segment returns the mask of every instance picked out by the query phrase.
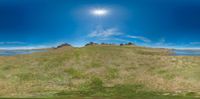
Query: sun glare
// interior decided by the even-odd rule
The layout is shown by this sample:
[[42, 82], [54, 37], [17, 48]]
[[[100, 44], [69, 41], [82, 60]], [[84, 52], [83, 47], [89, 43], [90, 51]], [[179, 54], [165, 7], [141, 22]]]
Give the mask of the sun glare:
[[91, 11], [92, 14], [96, 16], [103, 16], [107, 15], [109, 11], [105, 9], [95, 9]]

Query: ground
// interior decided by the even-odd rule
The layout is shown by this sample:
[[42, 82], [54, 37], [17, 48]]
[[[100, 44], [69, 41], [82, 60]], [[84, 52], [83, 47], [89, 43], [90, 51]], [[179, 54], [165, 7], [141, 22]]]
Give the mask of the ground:
[[109, 98], [117, 99], [121, 97], [129, 98], [134, 97], [137, 99], [152, 99], [156, 98], [163, 99], [192, 99], [200, 96], [200, 57], [186, 56], [173, 56], [169, 49], [158, 49], [141, 47], [130, 45], [123, 46], [109, 45], [92, 45], [89, 46], [78, 48], [67, 46], [56, 49], [50, 49], [46, 52], [42, 52], [26, 55], [8, 56], [0, 57], [0, 97], [43, 97], [47, 98], [58, 97], [70, 97], [79, 99], [81, 97]]

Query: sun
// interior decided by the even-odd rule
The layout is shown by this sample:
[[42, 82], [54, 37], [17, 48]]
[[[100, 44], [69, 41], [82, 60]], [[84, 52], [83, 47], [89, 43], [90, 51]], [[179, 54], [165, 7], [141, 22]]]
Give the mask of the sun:
[[91, 13], [96, 16], [104, 16], [108, 14], [110, 12], [106, 9], [95, 9], [91, 10]]

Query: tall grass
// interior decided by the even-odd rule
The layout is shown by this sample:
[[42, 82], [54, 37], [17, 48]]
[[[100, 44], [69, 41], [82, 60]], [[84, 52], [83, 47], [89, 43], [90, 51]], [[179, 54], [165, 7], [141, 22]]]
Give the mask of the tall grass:
[[5, 57], [0, 57], [0, 96], [5, 97], [33, 97], [61, 95], [67, 95], [102, 96], [135, 96], [143, 94], [165, 95], [176, 96], [199, 96], [200, 92], [200, 77], [198, 76], [200, 73], [200, 57], [170, 56], [171, 52], [166, 49], [157, 49], [132, 46], [124, 46], [102, 45], [94, 45], [80, 48], [67, 47], [63, 47], [56, 49], [51, 49], [47, 52], [43, 52], [26, 55], [21, 55]]

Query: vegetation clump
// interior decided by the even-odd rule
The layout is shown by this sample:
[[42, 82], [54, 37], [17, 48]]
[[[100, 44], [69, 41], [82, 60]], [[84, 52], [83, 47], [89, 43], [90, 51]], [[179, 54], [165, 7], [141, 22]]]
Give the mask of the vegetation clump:
[[97, 45], [99, 44], [92, 42], [90, 42], [85, 45], [86, 46]]
[[122, 43], [121, 42], [120, 46], [124, 46], [127, 45], [131, 46], [132, 45], [136, 45], [134, 43], [130, 42], [124, 44]]
[[71, 47], [71, 45], [67, 43], [63, 43], [65, 44], [62, 44], [56, 47], [56, 49], [64, 47]]

